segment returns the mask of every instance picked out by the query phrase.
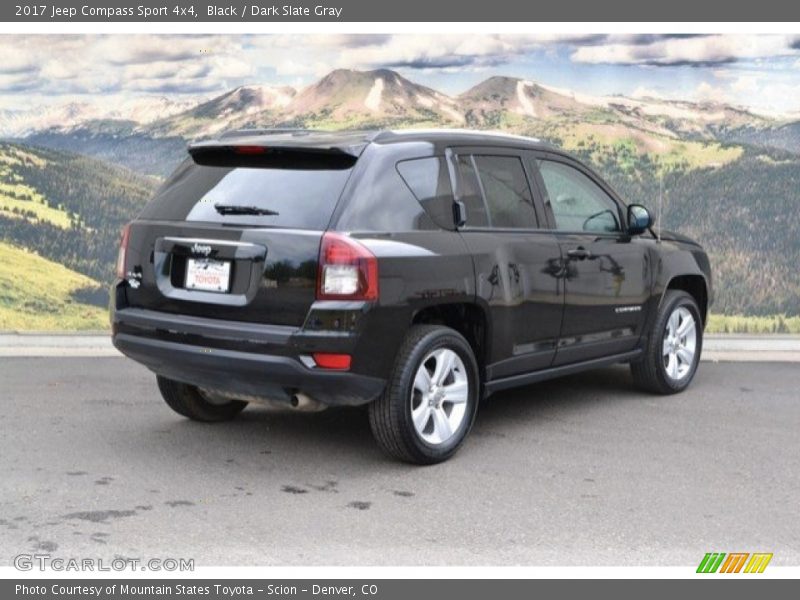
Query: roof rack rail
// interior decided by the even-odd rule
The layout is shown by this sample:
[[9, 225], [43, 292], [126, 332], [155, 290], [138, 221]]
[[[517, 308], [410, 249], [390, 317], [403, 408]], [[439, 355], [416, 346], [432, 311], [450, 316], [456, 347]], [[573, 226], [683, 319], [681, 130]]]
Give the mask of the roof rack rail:
[[301, 128], [253, 128], [251, 129], [241, 129], [226, 131], [221, 134], [218, 138], [219, 140], [240, 137], [261, 136], [268, 135], [291, 134], [308, 134], [320, 132], [320, 130], [307, 129]]

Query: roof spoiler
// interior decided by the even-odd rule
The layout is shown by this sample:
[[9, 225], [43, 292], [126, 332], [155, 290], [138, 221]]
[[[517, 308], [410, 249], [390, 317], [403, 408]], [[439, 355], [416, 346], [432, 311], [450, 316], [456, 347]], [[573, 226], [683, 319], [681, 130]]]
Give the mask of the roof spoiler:
[[226, 131], [221, 134], [218, 139], [223, 140], [233, 138], [263, 136], [274, 135], [291, 134], [295, 136], [303, 135], [307, 135], [315, 133], [325, 133], [320, 130], [297, 128], [246, 128], [244, 129], [239, 129]]
[[354, 165], [364, 147], [342, 147], [279, 143], [260, 137], [256, 139], [248, 137], [191, 144], [188, 148], [188, 152], [196, 164], [204, 166], [295, 169], [319, 170], [317, 169], [349, 169]]

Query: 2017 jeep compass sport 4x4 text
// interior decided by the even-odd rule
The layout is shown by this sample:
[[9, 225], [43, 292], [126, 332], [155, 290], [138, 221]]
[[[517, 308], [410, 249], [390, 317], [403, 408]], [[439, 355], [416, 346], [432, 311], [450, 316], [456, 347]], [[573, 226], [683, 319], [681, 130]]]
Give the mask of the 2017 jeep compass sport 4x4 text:
[[642, 205], [626, 205], [594, 172], [564, 153], [532, 139], [475, 132], [445, 131], [323, 133], [317, 131], [238, 131], [189, 147], [189, 156], [123, 234], [112, 298], [113, 342], [120, 351], [154, 371], [164, 400], [179, 414], [202, 421], [230, 420], [250, 402], [272, 402], [305, 409], [335, 405], [368, 405], [370, 425], [380, 446], [400, 460], [430, 464], [451, 457], [470, 431], [479, 401], [499, 390], [581, 370], [628, 361], [637, 386], [665, 395], [686, 389], [697, 369], [711, 287], [709, 260], [699, 244], [674, 234], [653, 235], [651, 216]]

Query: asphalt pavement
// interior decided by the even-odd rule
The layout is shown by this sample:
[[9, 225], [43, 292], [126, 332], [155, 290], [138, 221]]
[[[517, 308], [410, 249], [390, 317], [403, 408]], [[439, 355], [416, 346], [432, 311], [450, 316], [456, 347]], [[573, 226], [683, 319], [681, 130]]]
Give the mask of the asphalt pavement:
[[634, 391], [627, 368], [620, 366], [555, 380], [496, 395], [480, 411], [470, 439], [452, 461], [424, 468], [401, 465], [384, 456], [373, 443], [364, 411], [342, 408], [315, 414], [284, 413], [250, 406], [235, 422], [211, 425], [190, 422], [171, 412], [160, 399], [153, 376], [141, 366], [121, 358], [0, 358], [0, 363], [0, 565], [9, 565], [19, 553], [45, 553], [57, 557], [195, 558], [195, 565], [696, 565], [706, 552], [774, 552], [773, 565], [800, 565], [800, 367], [795, 363], [703, 363], [691, 388], [680, 396], [658, 397]]

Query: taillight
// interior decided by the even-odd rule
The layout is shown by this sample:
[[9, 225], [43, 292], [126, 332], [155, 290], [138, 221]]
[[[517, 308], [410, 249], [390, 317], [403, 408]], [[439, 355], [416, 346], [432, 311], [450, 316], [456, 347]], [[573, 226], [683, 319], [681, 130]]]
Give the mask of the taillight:
[[378, 299], [378, 267], [377, 258], [364, 246], [356, 240], [341, 234], [328, 232], [323, 235], [320, 251], [317, 288], [317, 299], [374, 300]]
[[126, 276], [126, 262], [130, 231], [130, 224], [126, 224], [122, 230], [116, 266], [116, 277], [123, 280]]

